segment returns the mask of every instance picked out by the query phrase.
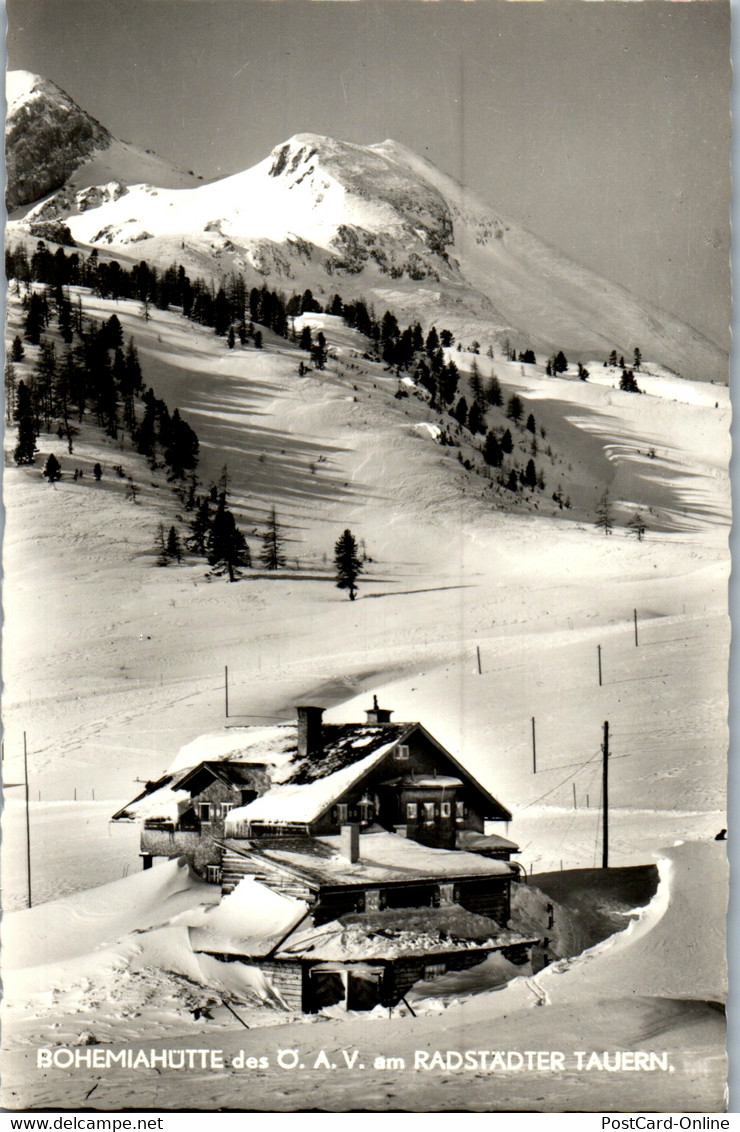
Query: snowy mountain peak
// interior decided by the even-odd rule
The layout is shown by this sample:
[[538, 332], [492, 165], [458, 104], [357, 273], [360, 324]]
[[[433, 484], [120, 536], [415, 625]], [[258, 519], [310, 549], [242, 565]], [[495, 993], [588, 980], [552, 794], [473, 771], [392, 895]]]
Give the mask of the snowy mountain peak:
[[683, 375], [726, 381], [727, 354], [686, 324], [575, 263], [480, 200], [455, 179], [393, 138], [367, 146], [307, 132], [295, 134], [253, 167], [207, 185], [173, 168], [154, 155], [117, 140], [53, 84], [25, 71], [8, 75], [9, 110], [7, 128], [8, 210], [36, 201], [24, 220], [32, 235], [47, 235], [50, 224], [64, 224], [78, 244], [114, 248], [140, 244], [142, 255], [166, 268], [176, 256], [218, 277], [235, 269], [254, 282], [313, 289], [317, 295], [359, 297], [390, 307], [400, 317], [428, 322], [443, 321], [458, 338], [505, 342], [554, 354], [560, 348], [587, 360], [615, 349], [626, 356], [635, 347]]
[[7, 205], [9, 210], [32, 201], [61, 186], [93, 151], [108, 149], [113, 139], [109, 132], [98, 122], [83, 110], [63, 91], [52, 82], [27, 71], [9, 71], [6, 80], [8, 111], [6, 123]]

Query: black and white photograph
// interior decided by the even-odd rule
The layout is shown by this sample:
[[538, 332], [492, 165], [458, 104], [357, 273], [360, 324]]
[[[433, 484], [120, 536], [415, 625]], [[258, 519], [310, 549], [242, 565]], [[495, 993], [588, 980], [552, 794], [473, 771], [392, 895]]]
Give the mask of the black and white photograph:
[[728, 1107], [725, 1015], [729, 746], [731, 79], [730, 0], [550, 0], [539, 4], [498, 0], [7, 0], [6, 23], [2, 848], [0, 1107], [15, 1112], [726, 1113]]

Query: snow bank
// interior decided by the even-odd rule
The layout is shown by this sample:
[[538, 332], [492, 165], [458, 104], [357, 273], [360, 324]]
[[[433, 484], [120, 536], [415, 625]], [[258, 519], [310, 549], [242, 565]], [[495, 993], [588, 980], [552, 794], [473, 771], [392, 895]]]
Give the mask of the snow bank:
[[230, 894], [204, 916], [202, 924], [191, 929], [190, 938], [194, 952], [233, 953], [252, 956], [267, 955], [288, 933], [296, 928], [309, 912], [307, 903], [272, 891], [250, 876], [243, 879]]
[[50, 963], [87, 954], [133, 931], [141, 931], [166, 922], [183, 912], [201, 905], [215, 903], [220, 895], [219, 889], [199, 879], [180, 858], [114, 882], [25, 910], [4, 915], [2, 923], [2, 941], [5, 970]]

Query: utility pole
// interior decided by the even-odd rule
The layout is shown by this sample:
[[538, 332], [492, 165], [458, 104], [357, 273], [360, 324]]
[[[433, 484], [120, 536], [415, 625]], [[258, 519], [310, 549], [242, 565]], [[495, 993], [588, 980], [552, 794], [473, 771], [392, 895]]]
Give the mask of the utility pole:
[[532, 737], [532, 743], [533, 765], [533, 774], [536, 774], [536, 745], [535, 722], [535, 717], [531, 717]]
[[638, 634], [637, 613], [636, 609], [633, 610], [634, 622], [634, 629], [635, 643], [635, 647], [639, 647]]
[[602, 686], [602, 673], [601, 650], [601, 645], [597, 645], [598, 664], [599, 686]]
[[603, 761], [603, 845], [602, 868], [608, 868], [608, 792], [609, 722], [605, 721], [603, 727], [603, 735], [604, 735], [602, 747]]
[[31, 875], [30, 825], [29, 781], [28, 775], [27, 756], [27, 740], [26, 733], [24, 730], [23, 737], [24, 762], [25, 803], [26, 817], [27, 866], [27, 879], [28, 907], [30, 908], [32, 904]]
[[228, 666], [225, 666], [225, 715], [227, 719], [229, 716], [229, 698], [228, 675]]

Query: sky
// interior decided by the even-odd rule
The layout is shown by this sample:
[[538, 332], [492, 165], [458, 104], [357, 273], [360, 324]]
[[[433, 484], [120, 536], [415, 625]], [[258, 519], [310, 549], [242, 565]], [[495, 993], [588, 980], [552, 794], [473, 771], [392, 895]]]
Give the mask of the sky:
[[154, 150], [175, 164], [210, 179], [248, 168], [296, 132], [314, 132], [364, 144], [392, 138], [423, 154], [507, 217], [524, 225], [578, 261], [664, 307], [727, 347], [729, 343], [730, 7], [728, 0], [644, 0], [636, 2], [572, 0], [520, 3], [492, 0], [429, 3], [399, 0], [8, 0], [7, 66], [35, 71], [54, 81], [120, 138]]

